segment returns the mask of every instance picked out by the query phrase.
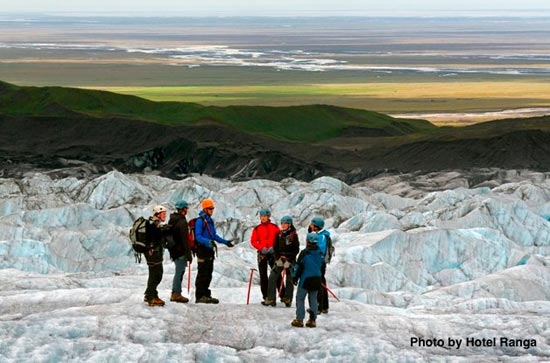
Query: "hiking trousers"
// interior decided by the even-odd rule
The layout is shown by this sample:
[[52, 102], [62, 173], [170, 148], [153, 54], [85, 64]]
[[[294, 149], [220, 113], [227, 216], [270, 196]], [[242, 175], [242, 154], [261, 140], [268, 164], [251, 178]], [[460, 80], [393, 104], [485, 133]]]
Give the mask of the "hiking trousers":
[[187, 260], [185, 256], [180, 256], [180, 257], [174, 260], [175, 268], [174, 279], [173, 277], [172, 292], [174, 294], [181, 294], [182, 290], [182, 285], [183, 277], [185, 273], [187, 264]]
[[258, 267], [260, 278], [260, 283], [262, 295], [264, 301], [268, 295], [268, 264], [271, 269], [274, 264], [274, 257], [272, 253], [266, 254], [264, 255], [258, 252]]
[[329, 309], [329, 302], [328, 293], [325, 287], [323, 286], [326, 286], [326, 280], [325, 276], [326, 270], [326, 263], [323, 263], [321, 269], [321, 285], [318, 292], [318, 307], [319, 311], [324, 311]]
[[[268, 287], [268, 298], [274, 301], [276, 300], [276, 295], [277, 291], [280, 286], [283, 268], [282, 266], [274, 266], [271, 271], [269, 276]], [[283, 297], [291, 302], [293, 297], [294, 288], [292, 276], [292, 265], [288, 268], [286, 268], [286, 272], [285, 285], [282, 290]]]
[[149, 299], [158, 298], [158, 293], [157, 288], [161, 281], [163, 276], [163, 252], [162, 247], [158, 248], [152, 249], [145, 253], [146, 260], [148, 265], [149, 273], [147, 285], [147, 288], [145, 292], [145, 296]]
[[306, 294], [308, 297], [309, 306], [312, 312], [311, 315], [312, 319], [315, 320], [318, 312], [317, 305], [317, 296], [318, 290], [307, 290], [302, 287], [298, 287], [296, 297], [296, 319], [301, 320], [305, 319], [305, 300]]
[[198, 268], [197, 275], [195, 283], [195, 296], [197, 302], [202, 296], [211, 297], [211, 291], [209, 288], [212, 278], [213, 269], [214, 265], [214, 259], [206, 257], [207, 258], [202, 258], [198, 257], [197, 260], [198, 264]]

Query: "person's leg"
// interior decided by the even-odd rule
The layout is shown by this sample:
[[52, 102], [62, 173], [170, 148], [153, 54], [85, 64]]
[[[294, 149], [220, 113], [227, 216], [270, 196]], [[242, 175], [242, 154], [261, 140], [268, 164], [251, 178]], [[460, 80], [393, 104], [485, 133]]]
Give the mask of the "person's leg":
[[206, 259], [202, 258], [197, 258], [197, 274], [195, 282], [195, 288], [196, 302], [203, 296], [208, 296], [208, 288], [209, 284], [208, 273], [209, 267]]
[[207, 259], [206, 270], [207, 268], [206, 273], [207, 274], [205, 278], [206, 296], [211, 297], [211, 291], [209, 288], [210, 284], [211, 284], [214, 267], [214, 259], [209, 259], [208, 261]]
[[182, 283], [184, 274], [185, 274], [187, 262], [186, 258], [183, 256], [181, 256], [175, 260], [174, 261], [175, 267], [175, 271], [173, 281], [172, 290], [172, 294], [177, 294], [181, 295], [182, 289]]
[[319, 312], [327, 312], [328, 310], [328, 294], [325, 287], [326, 285], [326, 280], [325, 276], [326, 268], [326, 264], [323, 263], [321, 271], [321, 284], [322, 284], [318, 291], [318, 308]]
[[277, 281], [279, 281], [279, 277], [281, 273], [281, 267], [276, 266], [271, 269], [271, 272], [269, 276], [267, 297], [272, 301], [276, 301], [276, 292], [278, 287], [277, 285]]
[[296, 297], [296, 319], [299, 320], [303, 320], [305, 316], [305, 299], [307, 292], [308, 291], [301, 287], [298, 287]]
[[268, 278], [267, 274], [268, 262], [267, 256], [259, 254], [258, 257], [258, 267], [260, 279], [260, 285], [263, 299], [265, 300], [267, 296], [268, 290]]
[[285, 300], [288, 304], [292, 303], [293, 294], [294, 292], [294, 288], [292, 274], [292, 266], [288, 268], [286, 268], [286, 275], [285, 279], [286, 279], [285, 283], [286, 283], [284, 294]]
[[309, 306], [311, 311], [310, 316], [311, 320], [315, 321], [318, 313], [317, 306], [318, 308], [318, 301], [317, 290], [309, 290], [308, 292], [308, 296]]

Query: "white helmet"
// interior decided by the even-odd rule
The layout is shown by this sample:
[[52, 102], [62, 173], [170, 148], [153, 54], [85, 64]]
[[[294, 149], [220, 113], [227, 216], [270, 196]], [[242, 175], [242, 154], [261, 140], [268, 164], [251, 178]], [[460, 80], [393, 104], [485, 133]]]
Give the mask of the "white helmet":
[[154, 215], [159, 214], [163, 212], [167, 212], [167, 208], [161, 205], [158, 205], [154, 207], [153, 210]]

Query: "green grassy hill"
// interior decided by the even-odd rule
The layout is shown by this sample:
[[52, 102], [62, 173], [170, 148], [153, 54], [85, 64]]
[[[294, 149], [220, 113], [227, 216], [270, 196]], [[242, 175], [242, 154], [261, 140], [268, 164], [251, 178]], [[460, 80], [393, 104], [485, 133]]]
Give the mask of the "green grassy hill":
[[318, 142], [339, 136], [348, 129], [380, 136], [402, 135], [433, 130], [438, 128], [425, 120], [395, 119], [389, 116], [374, 112], [326, 105], [313, 105], [286, 107], [240, 106], [220, 107], [178, 102], [155, 102], [136, 97], [101, 91], [59, 87], [22, 87], [0, 82], [0, 113], [12, 116], [65, 116], [76, 113], [103, 118], [110, 117], [128, 118], [174, 126], [191, 125], [208, 121], [232, 127], [247, 133], [267, 136], [277, 139], [298, 142]]

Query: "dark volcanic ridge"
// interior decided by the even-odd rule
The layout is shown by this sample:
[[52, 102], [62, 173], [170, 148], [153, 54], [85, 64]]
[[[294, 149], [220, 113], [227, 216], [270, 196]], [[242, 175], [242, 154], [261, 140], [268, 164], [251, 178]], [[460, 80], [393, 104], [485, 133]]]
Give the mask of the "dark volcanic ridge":
[[[47, 171], [60, 176], [74, 175], [79, 176], [101, 174], [113, 169], [128, 173], [153, 172], [171, 178], [182, 178], [191, 173], [203, 173], [216, 177], [237, 180], [264, 178], [278, 180], [288, 177], [308, 181], [323, 175], [336, 177], [348, 183], [354, 183], [381, 173], [433, 172], [447, 170], [468, 170], [478, 168], [529, 169], [537, 171], [550, 171], [550, 117], [496, 121], [459, 128], [437, 128], [423, 124], [396, 124], [395, 119], [383, 115], [372, 113], [375, 119], [372, 123], [367, 119], [343, 125], [333, 137], [302, 143], [262, 134], [246, 132], [236, 127], [207, 119], [185, 124], [163, 124], [101, 113], [107, 93], [84, 91], [87, 104], [97, 101], [97, 113], [85, 113], [68, 108], [58, 96], [53, 103], [49, 97], [50, 89], [31, 88], [29, 111], [25, 111], [25, 99], [12, 99], [29, 95], [14, 86], [0, 83], [0, 177], [19, 177], [29, 171]], [[128, 100], [139, 107], [141, 101], [134, 97], [115, 95], [117, 102]], [[77, 89], [71, 94], [72, 102], [82, 102]], [[337, 109], [346, 117], [355, 110]], [[148, 113], [154, 112], [155, 103], [147, 103]], [[280, 109], [274, 108], [280, 117], [285, 117]], [[255, 115], [264, 115], [262, 110]], [[11, 107], [15, 102], [19, 108]]]

